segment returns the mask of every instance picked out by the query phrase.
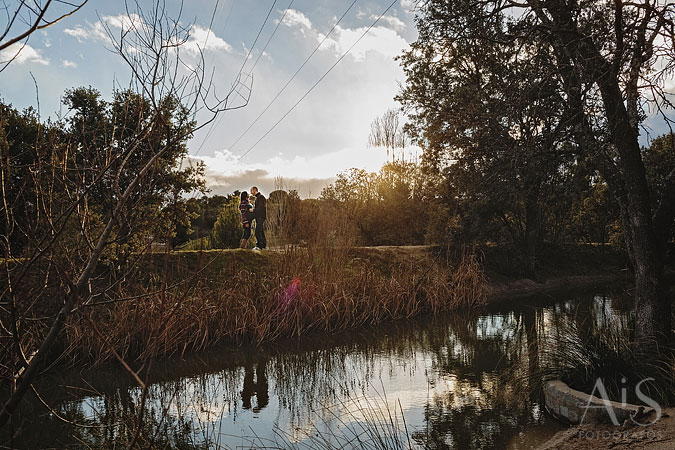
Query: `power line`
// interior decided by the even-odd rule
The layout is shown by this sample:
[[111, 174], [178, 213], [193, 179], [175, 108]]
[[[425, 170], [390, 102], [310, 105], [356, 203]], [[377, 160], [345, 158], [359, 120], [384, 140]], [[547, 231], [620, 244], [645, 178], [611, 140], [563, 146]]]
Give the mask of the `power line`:
[[[241, 66], [235, 79], [237, 84], [238, 84], [242, 73], [245, 66], [266, 24], [276, 4], [277, 0], [274, 0], [259, 30], [253, 43], [249, 49], [248, 53], [245, 58]], [[197, 152], [198, 154], [201, 149], [208, 138], [209, 138], [213, 131], [222, 119], [224, 113], [216, 120], [212, 123], [208, 131]], [[228, 96], [233, 92], [231, 90]]]
[[277, 23], [275, 27], [257, 58], [250, 70], [249, 73], [252, 73], [256, 66], [259, 60], [260, 60], [272, 39], [276, 33], [279, 27], [283, 21], [287, 13], [292, 6], [295, 0], [291, 0], [289, 4], [285, 10], [284, 10], [283, 14]]
[[207, 46], [208, 40], [212, 31], [213, 21], [214, 23], [215, 16], [219, 8], [220, 2], [220, 0], [217, 0], [210, 21], [209, 26], [206, 37], [204, 41], [204, 48], [208, 47]]
[[223, 28], [224, 30], [227, 29], [233, 10], [237, 0], [232, 0], [232, 2], [230, 6], [230, 8], [226, 17], [225, 22]]
[[276, 123], [247, 150], [238, 158], [241, 159], [249, 153], [283, 121], [316, 87], [341, 61], [381, 19], [399, 0], [394, 0], [389, 5], [366, 30], [361, 35], [339, 58], [312, 86]]
[[239, 71], [240, 76], [248, 60], [267, 22], [276, 4], [277, 0], [274, 1], [268, 12], [262, 25], [259, 30], [255, 39]]
[[323, 44], [355, 4], [359, 0], [353, 0], [349, 6], [327, 34], [323, 38], [295, 72], [287, 81], [281, 89], [262, 111], [246, 129], [233, 143], [229, 148], [230, 152], [236, 145], [248, 132], [269, 109], [290, 84], [318, 50], [320, 49]]
[[[241, 66], [235, 79], [235, 83], [238, 84], [242, 73], [245, 66], [269, 18], [278, 0], [274, 0], [260, 28], [252, 45], [249, 49], [248, 53], [245, 58]], [[223, 111], [220, 117], [212, 122], [208, 130], [206, 135], [202, 141], [197, 151], [194, 156], [196, 156], [201, 150], [203, 146], [206, 141], [211, 135], [213, 131], [220, 122], [225, 112]], [[228, 95], [228, 98], [235, 90], [234, 86]]]
[[[230, 19], [236, 2], [236, 0], [231, 0], [231, 4], [228, 12], [226, 17], [223, 29], [225, 30], [229, 24]], [[213, 22], [218, 8], [218, 4], [220, 0], [217, 1], [216, 7], [210, 21], [209, 31], [211, 31], [213, 26]], [[204, 144], [205, 140], [203, 140], [198, 149], [196, 153], [197, 155], [201, 150], [201, 149]], [[212, 127], [210, 127], [206, 134], [210, 133]], [[207, 34], [207, 41], [210, 34]]]

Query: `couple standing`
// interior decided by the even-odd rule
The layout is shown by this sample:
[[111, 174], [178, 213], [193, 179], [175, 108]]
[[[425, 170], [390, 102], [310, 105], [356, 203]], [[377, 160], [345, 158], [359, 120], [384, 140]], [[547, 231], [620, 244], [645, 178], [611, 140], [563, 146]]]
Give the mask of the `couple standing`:
[[266, 248], [265, 224], [266, 216], [266, 199], [262, 193], [260, 193], [257, 187], [254, 186], [250, 188], [251, 196], [245, 190], [241, 194], [241, 199], [239, 207], [242, 222], [243, 232], [240, 244], [240, 248], [245, 249], [251, 236], [252, 226], [252, 222], [255, 218], [256, 224], [255, 230], [256, 246], [253, 250], [261, 250]]

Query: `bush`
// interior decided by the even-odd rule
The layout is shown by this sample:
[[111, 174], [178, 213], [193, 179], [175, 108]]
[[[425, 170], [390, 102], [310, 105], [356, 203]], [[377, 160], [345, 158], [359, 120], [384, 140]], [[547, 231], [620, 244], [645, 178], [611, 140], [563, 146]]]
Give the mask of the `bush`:
[[236, 248], [239, 246], [242, 232], [240, 212], [238, 208], [239, 202], [237, 198], [232, 198], [225, 206], [220, 213], [209, 236], [209, 248], [215, 249]]

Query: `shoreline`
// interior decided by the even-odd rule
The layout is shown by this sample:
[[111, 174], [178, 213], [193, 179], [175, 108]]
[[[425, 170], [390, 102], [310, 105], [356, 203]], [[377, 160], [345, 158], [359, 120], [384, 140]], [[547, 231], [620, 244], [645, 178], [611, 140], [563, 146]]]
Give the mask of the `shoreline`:
[[[589, 275], [573, 275], [547, 279], [543, 282], [537, 282], [527, 278], [519, 279], [509, 283], [492, 284], [488, 286], [488, 303], [499, 303], [514, 300], [521, 300], [540, 295], [551, 295], [570, 291], [594, 288], [602, 288], [614, 283], [628, 285], [632, 283], [632, 279], [626, 270], [621, 273], [613, 273]], [[667, 270], [664, 275], [669, 286], [675, 282], [675, 270]]]
[[613, 283], [631, 283], [630, 278], [618, 273], [613, 274], [609, 273], [604, 275], [582, 275], [562, 276], [558, 278], [551, 278], [542, 283], [534, 281], [528, 278], [519, 279], [509, 283], [492, 284], [488, 286], [488, 303], [500, 303], [512, 300], [521, 300], [540, 295], [548, 295], [581, 289], [588, 289], [596, 287], [600, 288]]
[[[622, 256], [612, 249], [577, 246], [565, 254], [556, 249], [543, 256], [538, 281], [517, 275], [516, 255], [512, 249], [495, 247], [478, 249], [482, 275], [461, 278], [460, 250], [432, 246], [354, 247], [345, 254], [338, 274], [328, 270], [324, 276], [313, 271], [312, 254], [303, 256], [307, 249], [294, 250], [290, 260], [283, 252], [270, 251], [261, 253], [238, 249], [214, 251], [182, 251], [145, 254], [145, 274], [162, 273], [163, 268], [169, 267], [166, 278], [176, 280], [199, 274], [200, 287], [186, 299], [183, 317], [195, 317], [182, 325], [173, 323], [173, 339], [157, 357], [162, 359], [186, 352], [198, 352], [216, 345], [272, 342], [283, 336], [296, 338], [308, 332], [328, 335], [369, 324], [394, 322], [428, 313], [479, 308], [483, 305], [502, 304], [572, 291], [606, 287], [613, 283], [631, 283], [630, 277], [622, 265]], [[121, 356], [131, 363], [143, 355], [147, 327], [141, 326], [136, 308], [109, 317], [116, 324], [99, 322], [104, 331]], [[112, 359], [105, 343], [88, 334], [81, 324], [72, 322], [64, 339], [64, 347], [73, 350], [66, 358], [68, 364], [87, 367]], [[288, 310], [288, 318], [277, 317], [279, 288], [302, 277], [302, 285], [298, 293], [298, 312]], [[242, 310], [244, 314], [262, 314], [277, 322], [278, 330], [247, 330], [237, 323], [237, 316], [227, 316], [233, 308]], [[273, 279], [277, 284], [263, 292], [253, 289], [249, 280], [254, 278]], [[379, 289], [380, 300], [368, 301], [368, 290]], [[331, 287], [331, 277], [335, 276], [345, 287]], [[144, 300], [138, 307], [148, 308], [154, 301]], [[289, 262], [301, 264], [294, 268], [283, 266]], [[295, 328], [289, 328], [287, 319], [297, 324]], [[348, 280], [356, 280], [359, 284], [355, 289]], [[119, 308], [128, 308], [136, 302], [123, 304]], [[151, 320], [153, 312], [148, 309], [146, 316]], [[114, 321], [115, 317], [124, 319], [124, 323]], [[670, 278], [675, 278], [675, 271], [669, 271]], [[78, 337], [72, 341], [73, 329]], [[470, 288], [462, 292], [465, 283]]]
[[572, 426], [555, 434], [552, 438], [539, 446], [536, 450], [586, 450], [590, 448], [601, 450], [608, 450], [618, 448], [626, 448], [642, 450], [672, 450], [675, 446], [675, 408], [664, 408], [662, 418], [652, 425], [647, 426], [629, 425], [615, 426], [611, 424], [589, 424]]
[[[329, 248], [292, 248], [285, 251], [254, 252], [249, 250], [187, 251], [148, 254], [146, 262], [150, 273], [161, 273], [168, 266], [167, 279], [180, 280], [199, 274], [197, 284], [179, 313], [200, 323], [184, 323], [173, 329], [174, 338], [157, 357], [162, 358], [185, 352], [199, 352], [215, 345], [264, 344], [283, 338], [297, 338], [307, 333], [323, 335], [360, 328], [365, 324], [394, 322], [430, 313], [470, 310], [493, 304], [524, 300], [631, 281], [622, 267], [623, 256], [612, 249], [577, 246], [563, 252], [556, 248], [543, 255], [536, 282], [517, 272], [517, 252], [510, 248], [492, 247], [476, 249], [467, 270], [463, 249], [432, 246], [383, 246], [340, 249], [335, 256]], [[131, 322], [125, 327], [110, 329], [111, 342], [123, 342], [123, 347], [117, 349], [118, 353], [131, 361], [138, 360], [143, 354], [144, 331]], [[73, 354], [75, 365], [97, 362], [106, 349], [99, 343], [89, 340], [89, 353]], [[280, 300], [290, 288], [293, 292], [292, 308]], [[148, 323], [158, 323], [154, 313], [146, 312]], [[115, 316], [124, 320], [130, 313], [124, 310]]]

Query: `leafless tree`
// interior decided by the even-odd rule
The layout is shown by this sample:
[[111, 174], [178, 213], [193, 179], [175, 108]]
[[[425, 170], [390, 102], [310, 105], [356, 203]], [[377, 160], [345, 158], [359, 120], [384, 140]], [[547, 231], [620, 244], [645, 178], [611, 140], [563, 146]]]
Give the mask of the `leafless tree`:
[[387, 153], [387, 159], [391, 152], [393, 162], [396, 158], [396, 151], [401, 150], [401, 160], [405, 159], [404, 151], [409, 142], [402, 123], [401, 123], [399, 110], [394, 109], [390, 109], [381, 116], [374, 119], [371, 125], [371, 132], [368, 138], [368, 145], [371, 147], [384, 147]]
[[[9, 60], [0, 62], [1, 66], [0, 72], [4, 70], [12, 61], [16, 59], [27, 43], [29, 38], [34, 32], [45, 29], [76, 13], [89, 1], [87, 0], [75, 3], [62, 0], [34, 0], [30, 1], [24, 0], [9, 2], [3, 0], [2, 7], [6, 22], [0, 35], [0, 52], [7, 49], [11, 55]], [[16, 51], [10, 49], [13, 45]]]
[[[0, 410], [0, 429], [8, 422], [48, 360], [53, 359], [55, 346], [68, 321], [79, 314], [79, 320], [91, 320], [81, 312], [113, 302], [129, 300], [119, 293], [129, 272], [103, 277], [98, 272], [102, 256], [116, 246], [124, 245], [144, 218], [142, 212], [147, 196], [160, 182], [168, 153], [199, 129], [210, 124], [225, 110], [245, 106], [249, 96], [240, 94], [241, 84], [239, 77], [229, 92], [218, 96], [201, 52], [187, 60], [182, 49], [190, 37], [191, 27], [181, 22], [181, 17], [169, 17], [165, 1], [157, 0], [146, 10], [138, 2], [127, 6], [127, 18], [119, 29], [106, 26], [110, 48], [126, 62], [132, 73], [131, 88], [113, 113], [113, 121], [104, 125], [79, 123], [80, 140], [59, 141], [60, 130], [52, 130], [53, 136], [46, 137], [47, 145], [26, 143], [29, 153], [37, 156], [27, 167], [28, 179], [13, 192], [8, 187], [18, 163], [7, 152], [2, 159], [2, 212], [5, 234], [0, 241], [3, 253], [2, 270], [6, 282], [0, 296], [0, 343], [4, 353], [0, 363], [4, 372], [10, 372], [12, 383], [11, 393]], [[175, 126], [177, 121], [188, 121], [197, 111], [208, 112], [206, 120], [195, 126]], [[24, 201], [32, 208], [24, 221], [18, 220], [16, 210]], [[52, 2], [46, 1], [32, 31], [48, 23], [42, 18]], [[17, 233], [23, 238], [24, 246], [20, 251], [10, 237]], [[106, 339], [91, 321], [90, 334]], [[107, 207], [95, 206], [92, 200], [96, 195]], [[136, 258], [149, 248], [149, 243], [140, 246]], [[147, 384], [129, 369], [144, 390]], [[126, 367], [122, 357], [112, 350], [117, 359]], [[240, 99], [237, 105], [230, 101], [236, 94]], [[172, 305], [163, 305], [171, 315]], [[139, 420], [135, 437], [142, 428]], [[20, 4], [28, 9], [28, 1]], [[169, 289], [165, 281], [162, 290]]]

